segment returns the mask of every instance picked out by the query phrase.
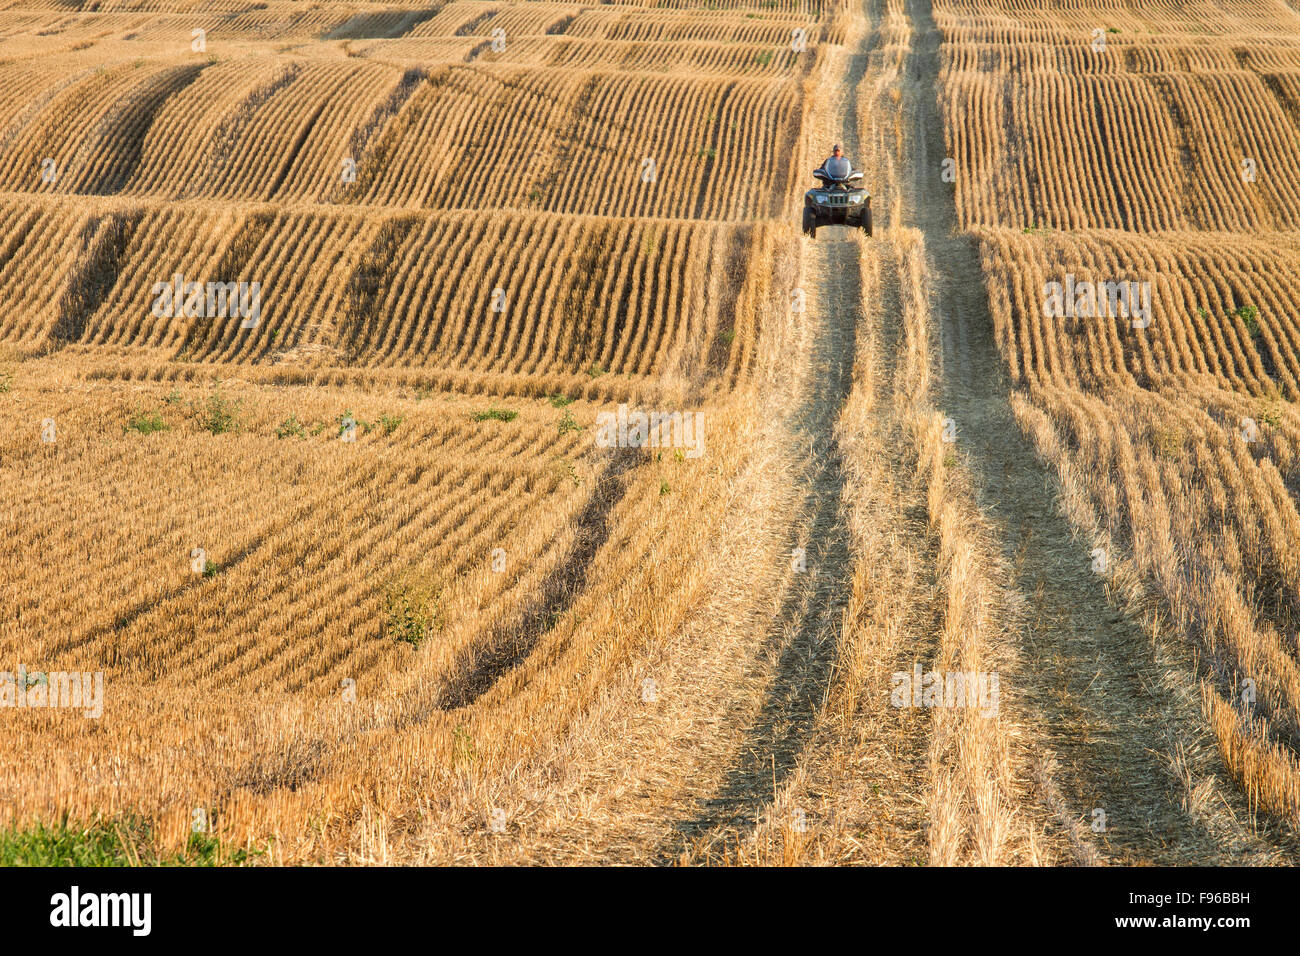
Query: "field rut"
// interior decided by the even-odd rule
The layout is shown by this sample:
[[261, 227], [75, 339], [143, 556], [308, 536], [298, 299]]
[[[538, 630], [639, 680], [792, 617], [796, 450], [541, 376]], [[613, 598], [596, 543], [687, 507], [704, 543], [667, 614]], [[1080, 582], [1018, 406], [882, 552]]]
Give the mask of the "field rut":
[[1157, 864], [1241, 862], [1242, 854], [1272, 856], [1275, 849], [1239, 822], [1248, 818], [1243, 805], [1224, 783], [1194, 699], [1188, 663], [1173, 649], [1158, 647], [1136, 616], [1123, 608], [1090, 564], [1088, 547], [1059, 512], [1055, 484], [1015, 420], [1009, 400], [1011, 394], [996, 343], [975, 239], [959, 232], [952, 190], [939, 176], [946, 149], [936, 87], [941, 80], [940, 37], [928, 0], [907, 0], [911, 46], [903, 106], [916, 136], [902, 191], [903, 225], [919, 230], [924, 240], [928, 289], [941, 347], [941, 379], [936, 399], [957, 425], [957, 451], [972, 480], [978, 509], [989, 531], [1000, 626], [1015, 636], [1018, 653], [1001, 684], [1017, 719], [1027, 727], [1039, 798], [1070, 843], [1076, 863]]

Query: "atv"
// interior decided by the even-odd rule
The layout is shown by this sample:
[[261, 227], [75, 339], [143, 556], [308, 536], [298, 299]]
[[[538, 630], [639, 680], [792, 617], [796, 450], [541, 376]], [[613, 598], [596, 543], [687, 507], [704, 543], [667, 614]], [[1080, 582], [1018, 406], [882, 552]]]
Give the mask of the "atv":
[[832, 157], [812, 173], [821, 185], [806, 192], [802, 218], [802, 233], [814, 239], [818, 226], [841, 225], [863, 229], [869, 237], [873, 234], [869, 192], [852, 184], [862, 180], [862, 172], [852, 170], [849, 161], [842, 157]]

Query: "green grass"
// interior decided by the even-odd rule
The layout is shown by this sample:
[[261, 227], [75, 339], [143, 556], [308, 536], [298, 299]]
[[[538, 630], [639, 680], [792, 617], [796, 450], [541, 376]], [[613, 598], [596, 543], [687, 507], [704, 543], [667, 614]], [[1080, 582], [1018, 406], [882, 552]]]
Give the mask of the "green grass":
[[276, 430], [276, 436], [280, 439], [291, 437], [305, 438], [306, 434], [305, 427], [297, 418], [296, 414], [291, 414], [289, 418], [279, 424]]
[[553, 464], [556, 465], [561, 474], [569, 478], [575, 486], [580, 486], [582, 482], [582, 478], [578, 473], [574, 465], [560, 456], [556, 456], [553, 460]]
[[123, 431], [135, 431], [141, 434], [148, 434], [170, 430], [170, 426], [156, 413], [137, 412], [123, 425]]
[[0, 372], [0, 394], [9, 392], [13, 383], [13, 375], [9, 372]]
[[72, 829], [65, 824], [54, 829], [39, 825], [32, 829], [20, 830], [11, 829], [0, 832], [0, 866], [129, 866], [132, 860], [131, 835], [118, 833], [121, 828], [100, 824], [85, 830]]
[[474, 413], [473, 420], [478, 422], [490, 420], [495, 420], [507, 422], [513, 421], [518, 415], [518, 411], [499, 409], [494, 406], [488, 410], [483, 412]]
[[85, 826], [70, 824], [67, 820], [52, 828], [41, 824], [26, 829], [10, 828], [0, 830], [0, 867], [29, 866], [49, 867], [201, 866], [241, 865], [266, 852], [261, 850], [231, 849], [214, 836], [200, 833], [192, 834], [184, 851], [171, 854], [160, 854], [154, 849], [151, 831], [147, 824], [132, 818], [118, 820], [97, 820]]
[[572, 403], [573, 398], [558, 393], [548, 396], [549, 403], [555, 408], [562, 408]]
[[1244, 323], [1248, 333], [1252, 337], [1258, 337], [1262, 330], [1258, 317], [1258, 308], [1252, 305], [1243, 305], [1236, 309], [1234, 315]]
[[477, 756], [476, 746], [468, 728], [463, 723], [457, 725], [453, 731], [453, 762], [458, 765], [471, 765]]
[[338, 429], [337, 435], [340, 437], [347, 431], [345, 422], [351, 420], [362, 435], [366, 434], [374, 427], [373, 423], [361, 419], [353, 415], [350, 410], [347, 410], [336, 418]]
[[241, 401], [228, 399], [217, 390], [208, 399], [199, 419], [200, 426], [215, 435], [237, 432], [243, 427], [239, 416]]
[[564, 435], [570, 432], [583, 430], [584, 426], [581, 426], [574, 418], [571, 412], [566, 409], [563, 414], [557, 426], [559, 435]]
[[404, 416], [396, 415], [382, 415], [379, 420], [385, 436], [392, 435], [404, 421]]
[[417, 647], [443, 627], [440, 603], [441, 594], [439, 588], [427, 579], [420, 577], [391, 581], [385, 589], [386, 634], [391, 638]]

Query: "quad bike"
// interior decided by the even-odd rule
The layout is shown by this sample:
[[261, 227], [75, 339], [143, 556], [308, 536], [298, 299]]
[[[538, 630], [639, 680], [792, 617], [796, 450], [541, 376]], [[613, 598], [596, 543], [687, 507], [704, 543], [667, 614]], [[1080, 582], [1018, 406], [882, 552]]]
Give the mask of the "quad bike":
[[812, 173], [821, 185], [806, 192], [802, 218], [802, 233], [814, 239], [818, 226], [841, 225], [863, 229], [869, 237], [873, 234], [869, 191], [852, 185], [862, 179], [862, 172], [852, 170], [849, 161], [842, 157], [832, 157]]

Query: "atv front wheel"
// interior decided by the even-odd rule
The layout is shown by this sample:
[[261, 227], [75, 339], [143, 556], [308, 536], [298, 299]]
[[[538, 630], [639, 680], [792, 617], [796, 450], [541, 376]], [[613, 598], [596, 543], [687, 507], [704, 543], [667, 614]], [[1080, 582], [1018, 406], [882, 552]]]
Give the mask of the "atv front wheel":
[[802, 216], [802, 232], [811, 238], [815, 238], [816, 232], [816, 219], [815, 214], [811, 208], [805, 207]]
[[872, 237], [872, 216], [869, 203], [865, 210], [862, 220], [862, 227], [868, 237]]

